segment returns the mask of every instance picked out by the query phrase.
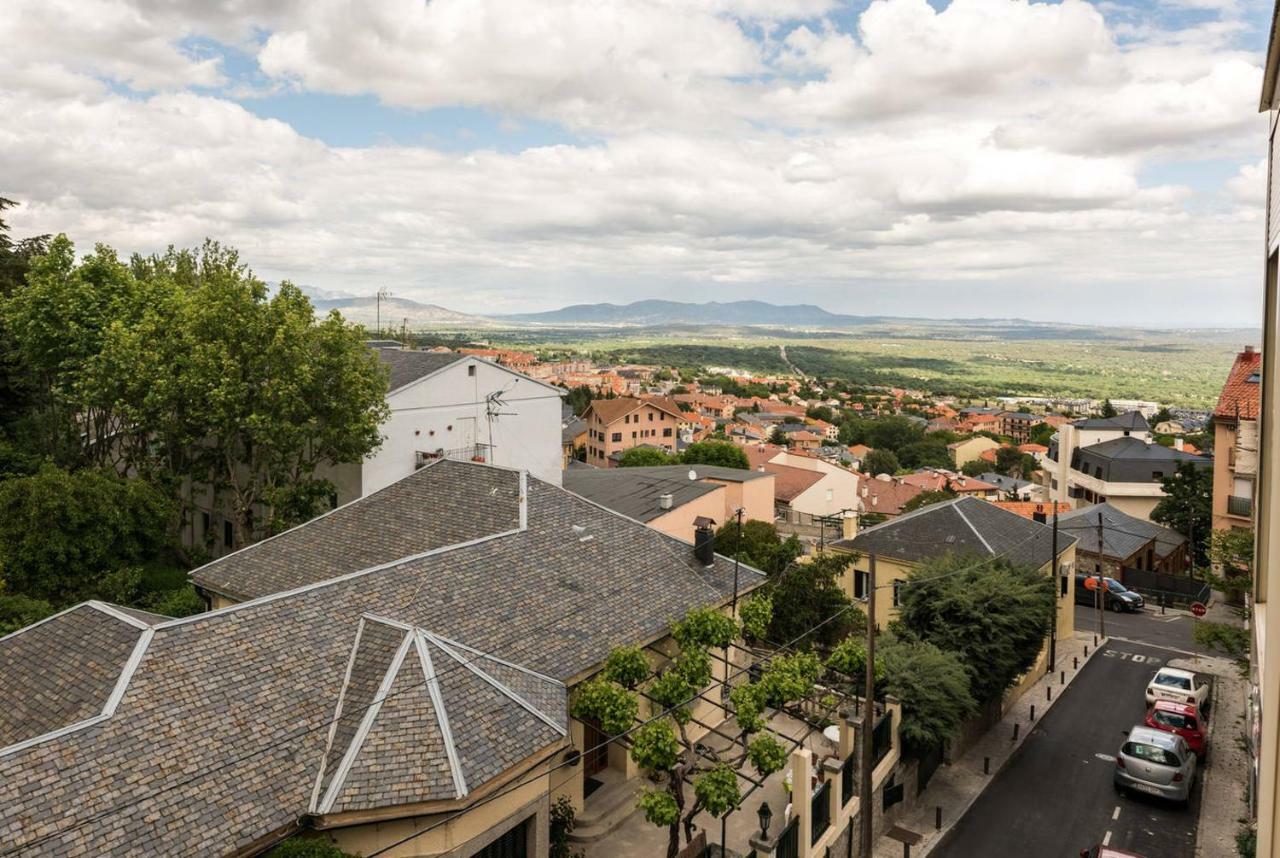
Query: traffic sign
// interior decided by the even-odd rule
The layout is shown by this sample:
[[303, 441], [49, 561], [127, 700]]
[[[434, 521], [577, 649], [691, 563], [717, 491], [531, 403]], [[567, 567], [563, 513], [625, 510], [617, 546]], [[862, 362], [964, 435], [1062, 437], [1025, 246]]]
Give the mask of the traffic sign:
[[1193, 615], [1198, 618], [1205, 616], [1207, 612], [1207, 607], [1202, 603], [1196, 602], [1190, 605], [1190, 610]]

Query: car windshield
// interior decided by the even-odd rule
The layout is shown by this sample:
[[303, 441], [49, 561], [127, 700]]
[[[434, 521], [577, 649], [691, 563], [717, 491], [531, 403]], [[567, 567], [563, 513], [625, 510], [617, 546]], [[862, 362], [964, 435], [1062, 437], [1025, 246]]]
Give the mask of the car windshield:
[[1179, 768], [1182, 763], [1175, 754], [1162, 748], [1148, 744], [1136, 742], [1127, 742], [1123, 748], [1123, 754], [1135, 758], [1156, 764]]
[[1128, 592], [1125, 586], [1115, 579], [1111, 578], [1106, 578], [1105, 581], [1107, 589], [1117, 593], [1123, 593]]
[[1190, 691], [1192, 687], [1191, 681], [1189, 677], [1163, 673], [1158, 674], [1155, 680], [1156, 684]]
[[1194, 729], [1196, 726], [1195, 719], [1186, 715], [1174, 712], [1162, 711], [1157, 710], [1154, 715], [1154, 721], [1158, 724], [1176, 729]]

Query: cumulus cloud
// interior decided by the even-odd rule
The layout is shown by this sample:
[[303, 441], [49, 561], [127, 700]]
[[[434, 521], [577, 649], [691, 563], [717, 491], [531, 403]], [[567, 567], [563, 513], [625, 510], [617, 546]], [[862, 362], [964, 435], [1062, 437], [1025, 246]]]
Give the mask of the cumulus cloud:
[[[1105, 280], [1146, 288], [1199, 278], [1252, 288], [1264, 167], [1256, 164], [1264, 133], [1255, 111], [1260, 60], [1223, 35], [1235, 22], [1229, 14], [1135, 40], [1089, 3], [955, 0], [939, 12], [923, 0], [875, 0], [857, 17], [834, 17], [831, 0], [613, 0], [545, 0], [516, 15], [498, 0], [432, 0], [176, 3], [153, 0], [91, 0], [72, 16], [55, 4], [19, 0], [0, 11], [0, 35], [15, 49], [13, 73], [1, 92], [0, 163], [15, 165], [4, 193], [26, 203], [11, 219], [19, 233], [56, 231], [143, 252], [214, 236], [237, 245], [263, 274], [351, 292], [389, 284], [398, 294], [511, 309], [602, 297], [602, 283], [648, 294], [768, 295], [780, 285], [804, 299], [853, 310], [848, 287], [871, 283], [945, 292], [947, 284], [1059, 284], [1063, 297]], [[257, 62], [258, 81], [308, 92], [367, 95], [406, 110], [459, 105], [494, 110], [508, 128], [534, 118], [587, 132], [587, 140], [502, 153], [478, 141], [470, 152], [445, 152], [427, 145], [334, 146], [254, 113], [217, 54], [216, 44], [233, 45]], [[1242, 170], [1217, 195], [1141, 180], [1153, 162], [1236, 157]]]

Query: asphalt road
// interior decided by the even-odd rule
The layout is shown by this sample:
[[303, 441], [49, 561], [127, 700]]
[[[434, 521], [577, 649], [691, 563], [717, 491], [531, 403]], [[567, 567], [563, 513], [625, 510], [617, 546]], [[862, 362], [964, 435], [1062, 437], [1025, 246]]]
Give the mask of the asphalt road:
[[1113, 641], [1088, 664], [1029, 735], [1021, 748], [931, 855], [941, 858], [976, 858], [1016, 856], [1031, 858], [1078, 858], [1080, 850], [1100, 842], [1152, 858], [1193, 858], [1201, 787], [1198, 780], [1189, 806], [1185, 808], [1151, 799], [1116, 794], [1112, 784], [1113, 758], [1128, 729], [1144, 719], [1143, 689], [1156, 667], [1180, 653], [1141, 644]]
[[[1192, 634], [1194, 619], [1186, 614], [1171, 612], [1161, 615], [1158, 607], [1149, 607], [1143, 611], [1135, 613], [1118, 613], [1110, 611], [1105, 612], [1105, 627], [1108, 636], [1180, 650], [1190, 653], [1195, 649]], [[1096, 632], [1098, 628], [1098, 612], [1088, 606], [1076, 604], [1075, 627], [1077, 631]]]

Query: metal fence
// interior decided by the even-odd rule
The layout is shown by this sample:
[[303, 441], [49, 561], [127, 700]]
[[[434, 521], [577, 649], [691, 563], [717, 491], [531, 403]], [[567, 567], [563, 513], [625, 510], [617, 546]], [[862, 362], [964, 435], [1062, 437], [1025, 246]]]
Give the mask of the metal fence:
[[795, 817], [782, 832], [777, 843], [774, 854], [775, 858], [799, 858], [800, 853], [799, 846], [799, 818]]
[[890, 713], [882, 714], [874, 726], [873, 739], [873, 767], [881, 762], [888, 754], [892, 748], [892, 717]]
[[843, 804], [847, 806], [855, 793], [856, 785], [856, 766], [857, 754], [855, 750], [843, 763], [841, 769], [841, 778], [842, 798]]
[[812, 794], [810, 807], [811, 813], [811, 845], [816, 843], [821, 836], [825, 833], [830, 826], [830, 801], [829, 796], [832, 782], [827, 781], [820, 784]]
[[1124, 568], [1121, 572], [1121, 580], [1124, 585], [1137, 591], [1143, 595], [1148, 607], [1158, 605], [1162, 597], [1165, 605], [1183, 605], [1195, 602], [1205, 602], [1211, 597], [1211, 589], [1207, 583], [1191, 577], [1129, 568]]

